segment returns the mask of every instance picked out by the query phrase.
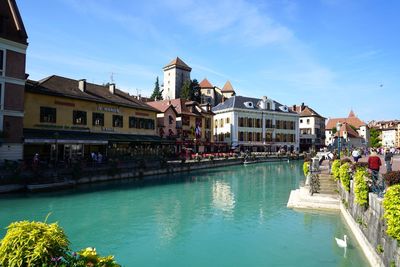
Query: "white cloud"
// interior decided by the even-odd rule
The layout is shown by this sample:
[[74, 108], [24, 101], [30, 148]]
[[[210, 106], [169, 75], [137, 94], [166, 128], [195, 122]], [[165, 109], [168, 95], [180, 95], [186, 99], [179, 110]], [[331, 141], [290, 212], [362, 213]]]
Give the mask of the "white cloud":
[[291, 38], [292, 34], [290, 30], [265, 14], [259, 11], [257, 6], [246, 1], [240, 0], [203, 1], [199, 4], [193, 1], [188, 0], [186, 1], [168, 1], [166, 5], [170, 10], [181, 22], [194, 29], [200, 34], [212, 34], [217, 39], [226, 43], [231, 42], [244, 44], [247, 46], [260, 46], [275, 43], [284, 42]]

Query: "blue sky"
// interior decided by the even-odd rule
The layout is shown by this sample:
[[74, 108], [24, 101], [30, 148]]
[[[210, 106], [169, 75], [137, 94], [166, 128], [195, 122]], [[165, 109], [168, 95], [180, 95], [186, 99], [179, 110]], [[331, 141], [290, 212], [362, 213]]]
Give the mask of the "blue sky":
[[398, 16], [400, 1], [393, 0], [379, 1], [318, 0], [302, 1], [280, 0], [227, 0], [217, 1], [173, 0], [169, 1], [153, 0], [146, 1], [100, 0], [17, 0], [29, 37], [27, 69], [31, 79], [40, 79], [53, 74], [79, 79], [86, 78], [89, 82], [102, 83], [109, 82], [112, 74], [117, 87], [134, 94], [150, 95], [157, 75], [162, 81], [162, 67], [178, 55], [193, 69], [191, 77], [201, 81], [205, 76], [213, 84], [222, 87], [228, 79], [239, 95], [258, 97], [265, 95], [287, 105], [306, 103], [327, 118], [347, 116], [351, 107], [362, 120], [400, 119], [400, 20]]

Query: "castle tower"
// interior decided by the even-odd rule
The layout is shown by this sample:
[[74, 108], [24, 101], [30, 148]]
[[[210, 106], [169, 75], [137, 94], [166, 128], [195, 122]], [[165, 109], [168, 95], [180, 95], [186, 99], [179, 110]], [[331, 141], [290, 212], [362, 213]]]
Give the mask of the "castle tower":
[[235, 92], [231, 83], [229, 82], [231, 81], [227, 81], [223, 87], [221, 91], [221, 92], [223, 96], [223, 98], [227, 99], [235, 95]]
[[180, 98], [181, 89], [185, 81], [190, 81], [190, 73], [192, 69], [178, 57], [173, 60], [163, 68], [164, 74], [164, 82], [163, 99], [173, 99]]

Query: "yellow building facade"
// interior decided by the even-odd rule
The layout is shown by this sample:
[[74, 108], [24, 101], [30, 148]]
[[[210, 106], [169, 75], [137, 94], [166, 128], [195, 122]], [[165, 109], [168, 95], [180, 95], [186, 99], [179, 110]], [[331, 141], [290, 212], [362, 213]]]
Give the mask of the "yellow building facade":
[[87, 83], [83, 80], [75, 80], [58, 76], [52, 76], [37, 82], [33, 81], [27, 81], [25, 97], [24, 138], [24, 159], [30, 161], [37, 153], [44, 162], [58, 163], [62, 162], [66, 163], [83, 159], [90, 161], [105, 161], [106, 158], [119, 157], [131, 158], [136, 156], [157, 155], [160, 149], [161, 141], [156, 132], [156, 121], [157, 110], [142, 102], [126, 93], [116, 89], [114, 85], [99, 85]]

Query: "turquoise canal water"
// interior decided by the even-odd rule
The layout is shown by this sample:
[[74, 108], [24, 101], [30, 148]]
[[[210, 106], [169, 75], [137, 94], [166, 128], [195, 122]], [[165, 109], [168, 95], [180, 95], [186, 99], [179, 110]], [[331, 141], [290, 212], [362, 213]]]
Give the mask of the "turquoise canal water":
[[[285, 208], [290, 190], [297, 188], [302, 176], [301, 162], [263, 163], [246, 166], [228, 167], [161, 177], [151, 181], [127, 181], [93, 185], [69, 191], [41, 194], [4, 196], [0, 196], [0, 227], [4, 229], [10, 222], [18, 220], [43, 220], [50, 211], [50, 222], [58, 221], [65, 230], [72, 244], [73, 250], [93, 246], [102, 254], [114, 254], [118, 262], [125, 266], [291, 266], [369, 266], [355, 240], [339, 213], [299, 212]], [[343, 237], [344, 233], [349, 236], [349, 246], [345, 256], [343, 250], [337, 247], [334, 237]], [[0, 237], [4, 236], [5, 230], [0, 230]]]

